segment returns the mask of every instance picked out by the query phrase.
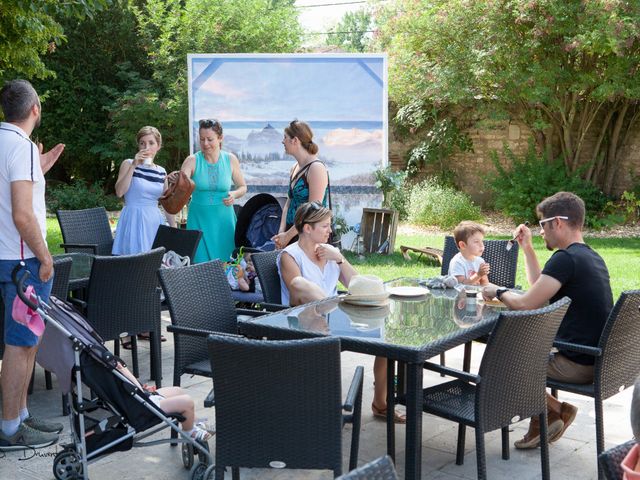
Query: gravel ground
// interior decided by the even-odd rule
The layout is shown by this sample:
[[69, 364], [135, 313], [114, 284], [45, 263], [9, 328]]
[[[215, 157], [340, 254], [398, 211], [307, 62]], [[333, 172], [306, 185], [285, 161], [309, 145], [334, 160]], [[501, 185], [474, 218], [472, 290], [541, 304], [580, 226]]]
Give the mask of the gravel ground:
[[[516, 225], [509, 219], [495, 212], [484, 212], [485, 220], [482, 224], [485, 228], [487, 235], [502, 235], [507, 236], [511, 234]], [[636, 237], [640, 236], [640, 223], [633, 225], [623, 225], [604, 230], [596, 230], [584, 229], [584, 237], [608, 238], [610, 237], [625, 238]], [[398, 232], [402, 234], [450, 234], [450, 232], [437, 227], [426, 227], [404, 223], [399, 225]]]

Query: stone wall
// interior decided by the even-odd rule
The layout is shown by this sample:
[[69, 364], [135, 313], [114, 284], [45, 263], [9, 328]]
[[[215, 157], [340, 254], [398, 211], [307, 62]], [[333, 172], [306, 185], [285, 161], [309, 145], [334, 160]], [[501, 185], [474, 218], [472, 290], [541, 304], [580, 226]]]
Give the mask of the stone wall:
[[[531, 130], [521, 122], [512, 120], [500, 122], [481, 123], [481, 127], [466, 130], [473, 142], [473, 152], [455, 154], [450, 160], [452, 169], [462, 190], [466, 192], [477, 202], [484, 204], [489, 199], [489, 195], [484, 186], [483, 176], [490, 174], [495, 170], [490, 157], [492, 151], [498, 152], [501, 163], [506, 166], [506, 160], [502, 152], [504, 143], [520, 158], [527, 150], [529, 141], [532, 136]], [[614, 193], [618, 195], [624, 191], [632, 188], [640, 179], [640, 124], [634, 130], [630, 135], [628, 144], [622, 152], [623, 160], [616, 176]], [[409, 151], [415, 144], [400, 141], [390, 133], [389, 154], [389, 159], [393, 169], [400, 169], [406, 167], [406, 158]], [[583, 157], [585, 161], [592, 151], [589, 147], [595, 143], [595, 138], [587, 138]], [[420, 175], [428, 175], [435, 172], [426, 168]]]

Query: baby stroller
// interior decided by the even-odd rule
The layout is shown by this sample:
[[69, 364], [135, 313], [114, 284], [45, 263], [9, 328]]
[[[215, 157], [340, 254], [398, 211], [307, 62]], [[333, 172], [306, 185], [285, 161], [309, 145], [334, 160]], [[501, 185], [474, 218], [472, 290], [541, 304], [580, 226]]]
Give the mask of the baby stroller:
[[245, 251], [250, 252], [270, 251], [274, 250], [275, 246], [271, 239], [274, 235], [278, 233], [284, 203], [287, 199], [282, 196], [281, 200], [267, 193], [259, 193], [247, 201], [240, 211], [238, 215], [235, 232], [235, 244], [237, 248], [241, 247], [245, 247]]
[[[27, 299], [23, 283], [29, 274], [26, 270], [18, 279], [18, 274], [24, 263], [13, 269], [12, 276], [20, 299], [48, 322], [39, 347], [38, 362], [46, 369], [56, 373], [62, 393], [66, 394], [71, 410], [70, 422], [72, 443], [62, 445], [63, 449], [54, 457], [53, 472], [56, 479], [88, 479], [88, 464], [110, 453], [129, 450], [134, 447], [150, 446], [165, 443], [182, 443], [182, 460], [185, 468], [191, 468], [191, 479], [203, 479], [213, 475], [213, 460], [206, 442], [198, 442], [182, 430], [178, 424], [185, 419], [181, 415], [166, 413], [151, 401], [148, 393], [136, 385], [117, 369], [118, 362], [125, 364], [106, 348], [102, 339], [80, 314], [68, 304], [52, 296], [50, 305], [34, 295]], [[168, 427], [177, 432], [178, 438], [141, 441]], [[83, 394], [83, 384], [93, 392], [92, 398], [86, 398]], [[197, 452], [198, 461], [194, 464], [194, 452]]]

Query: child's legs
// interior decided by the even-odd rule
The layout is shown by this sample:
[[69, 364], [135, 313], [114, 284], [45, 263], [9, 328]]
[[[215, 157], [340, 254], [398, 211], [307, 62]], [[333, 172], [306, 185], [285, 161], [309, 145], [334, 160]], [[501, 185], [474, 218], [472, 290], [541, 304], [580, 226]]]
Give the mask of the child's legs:
[[[195, 416], [194, 400], [187, 394], [183, 393], [181, 394], [175, 395], [163, 398], [159, 404], [160, 408], [167, 413], [171, 413], [174, 412], [182, 415], [186, 418], [182, 423], [183, 430], [189, 431], [193, 428]], [[180, 389], [176, 387], [168, 387], [168, 389], [173, 389], [175, 388]], [[165, 395], [165, 392], [160, 391], [161, 395]], [[164, 388], [159, 390], [166, 390]]]

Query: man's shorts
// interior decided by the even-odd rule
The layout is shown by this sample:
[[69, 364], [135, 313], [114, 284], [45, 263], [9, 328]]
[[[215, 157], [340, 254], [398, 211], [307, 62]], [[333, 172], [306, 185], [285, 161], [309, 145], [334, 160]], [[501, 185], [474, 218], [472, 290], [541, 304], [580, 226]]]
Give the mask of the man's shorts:
[[558, 352], [549, 354], [549, 362], [547, 372], [548, 377], [561, 382], [580, 384], [592, 383], [594, 374], [594, 366], [580, 364], [575, 362]]
[[[2, 297], [4, 305], [4, 343], [8, 345], [24, 347], [31, 347], [37, 345], [39, 338], [34, 334], [25, 326], [16, 322], [12, 317], [12, 308], [14, 300], [17, 295], [17, 289], [11, 278], [11, 274], [15, 266], [19, 264], [20, 260], [0, 260], [0, 293]], [[43, 301], [48, 302], [51, 290], [53, 280], [51, 279], [46, 282], [42, 282], [39, 277], [40, 262], [34, 257], [32, 258], [23, 260], [30, 274], [25, 281], [24, 286], [33, 285], [36, 293]], [[19, 275], [24, 274], [24, 269], [20, 270]]]

